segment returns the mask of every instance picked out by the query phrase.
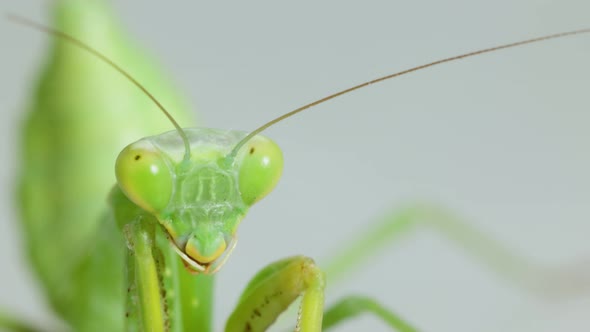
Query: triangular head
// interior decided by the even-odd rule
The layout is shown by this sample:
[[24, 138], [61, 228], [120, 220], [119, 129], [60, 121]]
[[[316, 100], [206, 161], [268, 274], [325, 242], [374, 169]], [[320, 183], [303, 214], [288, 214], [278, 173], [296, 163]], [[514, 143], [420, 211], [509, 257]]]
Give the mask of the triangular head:
[[234, 156], [233, 148], [247, 136], [247, 132], [200, 128], [183, 130], [190, 144], [190, 154], [187, 158], [183, 140], [178, 131], [172, 131], [156, 136], [147, 137], [129, 145], [121, 152], [116, 161], [116, 176], [120, 188], [131, 201], [157, 218], [160, 224], [165, 228], [173, 246], [190, 268], [197, 272], [213, 273], [221, 267], [236, 244], [237, 227], [251, 205], [263, 198], [275, 187], [282, 173], [283, 165], [282, 151], [272, 140], [259, 135], [247, 140]]

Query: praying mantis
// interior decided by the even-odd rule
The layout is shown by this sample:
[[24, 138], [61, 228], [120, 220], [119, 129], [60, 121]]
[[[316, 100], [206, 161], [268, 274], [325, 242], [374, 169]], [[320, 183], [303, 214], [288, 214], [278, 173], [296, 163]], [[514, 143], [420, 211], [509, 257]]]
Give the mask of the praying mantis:
[[[315, 211], [318, 209], [310, 207], [305, 210], [312, 211], [314, 212], [312, 213], [309, 212], [304, 214], [304, 217], [306, 214], [307, 218], [313, 219], [315, 215]], [[271, 238], [273, 237], [278, 238], [279, 241], [277, 243], [284, 241], [284, 236], [272, 235], [270, 235]], [[262, 231], [260, 230], [258, 231], [262, 234], [278, 234], [275, 232], [273, 232], [269, 230]], [[247, 270], [243, 269], [242, 268], [243, 273], [247, 275], [246, 278], [249, 278], [253, 273], [253, 271], [249, 271], [252, 273], [246, 272], [245, 271]], [[246, 241], [245, 241], [242, 238], [241, 245], [242, 247]], [[334, 231], [329, 234], [330, 238], [331, 237], [336, 235], [331, 234], [336, 232]], [[302, 240], [301, 242], [302, 235], [298, 238], [301, 239], [298, 241], [301, 245]], [[253, 270], [255, 270], [259, 268], [260, 266], [256, 267], [252, 267]], [[234, 260], [238, 260], [240, 259], [235, 257], [231, 259]], [[242, 287], [243, 285], [243, 283], [241, 283], [241, 284], [236, 287]], [[247, 227], [243, 227], [241, 231], [242, 232], [244, 232], [244, 229]], [[326, 110], [321, 113], [325, 112], [329, 112], [329, 110]], [[249, 217], [249, 221], [250, 220], [255, 218]], [[255, 223], [253, 222], [248, 226], [253, 226], [251, 225]], [[265, 238], [266, 239], [270, 236], [266, 235]], [[351, 145], [348, 145], [348, 146], [350, 150]], [[239, 251], [235, 253], [239, 255]], [[324, 235], [325, 238], [328, 235]], [[273, 250], [270, 251], [274, 251], [274, 247], [273, 246]], [[296, 121], [301, 121], [299, 120], [293, 120]], [[388, 200], [392, 198], [387, 198]], [[247, 252], [243, 254], [248, 254]], [[272, 256], [276, 258], [278, 257], [273, 256], [275, 255]], [[257, 124], [257, 122], [253, 123], [256, 124]], [[278, 248], [278, 245], [275, 246]], [[295, 124], [292, 126], [296, 126]], [[308, 241], [304, 241], [302, 242], [306, 242]], [[278, 221], [277, 224], [279, 224], [279, 223]], [[330, 107], [328, 106], [327, 106], [328, 108]], [[308, 134], [304, 135], [307, 136], [307, 135]], [[366, 220], [366, 219], [367, 218], [363, 219]], [[273, 240], [272, 239], [268, 239], [271, 240]], [[338, 219], [340, 218], [335, 218]], [[282, 222], [280, 223], [281, 224], [282, 224]], [[281, 228], [280, 226], [279, 229]]]

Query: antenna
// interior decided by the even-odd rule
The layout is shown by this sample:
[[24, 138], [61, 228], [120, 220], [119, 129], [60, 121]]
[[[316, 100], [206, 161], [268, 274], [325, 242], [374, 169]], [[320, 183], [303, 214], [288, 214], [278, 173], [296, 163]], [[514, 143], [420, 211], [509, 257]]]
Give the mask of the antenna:
[[86, 51], [100, 59], [109, 65], [129, 80], [145, 94], [163, 113], [173, 125], [180, 136], [184, 144], [185, 150], [184, 160], [190, 160], [190, 144], [185, 132], [182, 129], [177, 122], [161, 103], [156, 99], [154, 95], [150, 92], [130, 74], [106, 56], [80, 40], [62, 31], [49, 27], [19, 16], [10, 14], [6, 14], [7, 19], [19, 24], [44, 32], [67, 41], [76, 46]]
[[581, 34], [590, 33], [590, 28], [582, 29], [564, 32], [533, 38], [496, 46], [442, 59], [418, 66], [371, 80], [340, 91], [332, 94], [284, 114], [262, 125], [250, 133], [238, 143], [236, 145], [228, 156], [229, 160], [233, 160], [242, 146], [255, 136], [275, 124], [293, 116], [303, 111], [353, 91], [400, 76], [438, 65], [470, 57], [493, 52], [505, 49], [543, 41]]

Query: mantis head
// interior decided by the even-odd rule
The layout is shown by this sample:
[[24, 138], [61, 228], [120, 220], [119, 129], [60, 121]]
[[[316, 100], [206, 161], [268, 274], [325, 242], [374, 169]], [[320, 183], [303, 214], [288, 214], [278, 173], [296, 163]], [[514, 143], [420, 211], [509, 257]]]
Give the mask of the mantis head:
[[142, 139], [124, 148], [116, 160], [116, 176], [120, 188], [131, 201], [155, 217], [166, 230], [172, 245], [190, 270], [200, 273], [214, 273], [223, 265], [236, 244], [237, 227], [251, 205], [263, 198], [275, 187], [282, 173], [283, 159], [281, 149], [271, 140], [260, 135], [248, 139], [234, 155], [232, 148], [247, 135], [242, 132], [200, 128], [183, 130], [191, 148], [189, 158], [183, 157], [183, 142], [176, 131]]

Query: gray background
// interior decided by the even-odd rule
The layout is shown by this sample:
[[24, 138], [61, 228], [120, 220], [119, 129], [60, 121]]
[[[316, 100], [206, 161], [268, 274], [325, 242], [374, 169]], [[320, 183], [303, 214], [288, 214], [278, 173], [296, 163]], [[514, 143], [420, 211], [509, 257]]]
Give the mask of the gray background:
[[[368, 221], [384, 210], [410, 201], [429, 200], [450, 207], [525, 255], [548, 264], [564, 264], [579, 258], [590, 258], [588, 199], [590, 195], [589, 115], [590, 35], [534, 45], [447, 65], [372, 87], [339, 99], [272, 128], [267, 133], [283, 147], [286, 160], [285, 176], [274, 193], [255, 207], [241, 226], [239, 246], [219, 276], [216, 320], [219, 327], [248, 279], [266, 262], [300, 252], [323, 261], [368, 225]], [[193, 101], [202, 119], [208, 126], [248, 130], [288, 110], [364, 80], [443, 57], [543, 34], [589, 26], [590, 1], [584, 0], [536, 1], [360, 1], [355, 3], [339, 1], [248, 1], [232, 3], [209, 1], [152, 2], [129, 0], [114, 4], [126, 25], [167, 67]], [[368, 260], [349, 280], [329, 288], [328, 303], [349, 292], [372, 294], [426, 331], [582, 331], [590, 328], [587, 312], [590, 296], [558, 301], [541, 300], [505, 283], [437, 234], [424, 231]], [[2, 136], [0, 251], [0, 304], [39, 321], [51, 317], [19, 252], [18, 228], [12, 204], [18, 132], [29, 83], [36, 73], [48, 36], [0, 21], [1, 55], [0, 101]], [[47, 1], [2, 2], [0, 9], [45, 22]], [[384, 330], [384, 325], [370, 317], [361, 317], [340, 330]]]

